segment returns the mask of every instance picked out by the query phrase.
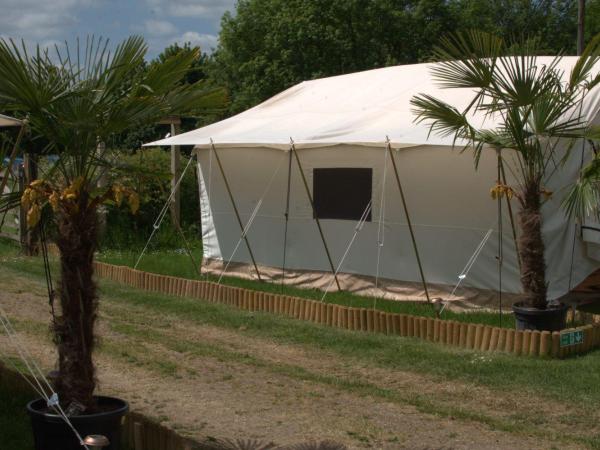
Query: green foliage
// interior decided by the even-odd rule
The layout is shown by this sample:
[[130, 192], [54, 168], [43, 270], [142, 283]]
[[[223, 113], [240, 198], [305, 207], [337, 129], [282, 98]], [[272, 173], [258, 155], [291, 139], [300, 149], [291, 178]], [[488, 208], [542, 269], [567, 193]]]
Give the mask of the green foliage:
[[25, 405], [35, 397], [33, 395], [21, 389], [13, 383], [9, 383], [8, 379], [4, 380], [0, 378], [0, 403], [2, 406], [0, 409], [0, 434], [2, 442], [1, 447], [4, 450], [19, 450], [33, 448], [33, 439], [30, 424], [25, 409]]
[[[180, 132], [186, 132], [213, 122], [220, 116], [226, 104], [226, 96], [224, 90], [218, 89], [219, 81], [215, 82], [207, 76], [207, 68], [209, 61], [209, 56], [205, 53], [201, 53], [197, 47], [193, 47], [190, 43], [186, 43], [182, 46], [176, 43], [167, 47], [154, 59], [149, 63], [144, 63], [140, 70], [144, 72], [160, 66], [170, 59], [191, 52], [196, 55], [191, 61], [187, 70], [177, 84], [183, 87], [202, 83], [208, 88], [213, 87], [218, 94], [218, 99], [199, 110], [189, 111], [181, 118]], [[170, 130], [168, 125], [152, 123], [145, 123], [118, 135], [114, 136], [110, 144], [112, 148], [116, 148], [131, 152], [140, 149], [143, 144], [163, 138]]]
[[[119, 155], [119, 161], [132, 170], [125, 172], [115, 172], [111, 174], [109, 184], [116, 183], [132, 187], [140, 196], [140, 207], [136, 216], [115, 205], [107, 205], [107, 221], [106, 230], [102, 243], [102, 248], [122, 248], [141, 249], [153, 230], [153, 225], [171, 193], [170, 151], [159, 148], [141, 150], [131, 155]], [[181, 224], [186, 233], [188, 239], [198, 239], [200, 221], [198, 192], [194, 161], [192, 162], [180, 184], [181, 204]], [[181, 245], [181, 237], [171, 223], [168, 212], [160, 228], [152, 242], [152, 248], [175, 248]], [[188, 158], [182, 156], [182, 171], [188, 163]]]
[[[457, 30], [472, 29], [485, 30], [506, 40], [526, 37], [540, 42], [538, 52], [545, 54], [556, 54], [562, 50], [571, 55], [575, 52], [577, 28], [577, 2], [569, 0], [503, 0], [492, 2], [485, 0], [240, 0], [237, 4], [235, 14], [227, 13], [222, 18], [219, 45], [208, 68], [210, 76], [226, 85], [232, 97], [229, 113], [235, 113], [252, 106], [301, 81], [391, 65], [422, 62], [434, 57], [432, 50], [441, 36]], [[588, 38], [600, 32], [600, 0], [587, 0], [586, 34]]]

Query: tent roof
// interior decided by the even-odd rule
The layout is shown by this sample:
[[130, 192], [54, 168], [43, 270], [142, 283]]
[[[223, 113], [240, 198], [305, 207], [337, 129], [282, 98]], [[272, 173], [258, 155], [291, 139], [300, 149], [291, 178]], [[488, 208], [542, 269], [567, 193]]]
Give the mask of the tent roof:
[[5, 115], [0, 114], [0, 127], [17, 126], [21, 126], [23, 122], [19, 120]]
[[[432, 63], [389, 67], [303, 82], [240, 114], [195, 130], [145, 145], [192, 145], [202, 147], [210, 146], [211, 138], [218, 147], [268, 147], [288, 149], [292, 137], [298, 149], [340, 144], [384, 146], [388, 135], [393, 147], [408, 147], [420, 145], [453, 145], [453, 136], [429, 135], [429, 126], [415, 123], [409, 100], [416, 94], [425, 93], [439, 98], [460, 109], [466, 108], [474, 93], [468, 89], [441, 89], [431, 78]], [[596, 90], [586, 97], [586, 111], [590, 116], [598, 110], [599, 96]], [[472, 117], [472, 123], [477, 126], [494, 127], [494, 120], [479, 114]], [[567, 76], [578, 57], [564, 57], [559, 66]], [[555, 57], [538, 57], [538, 63], [549, 64]]]

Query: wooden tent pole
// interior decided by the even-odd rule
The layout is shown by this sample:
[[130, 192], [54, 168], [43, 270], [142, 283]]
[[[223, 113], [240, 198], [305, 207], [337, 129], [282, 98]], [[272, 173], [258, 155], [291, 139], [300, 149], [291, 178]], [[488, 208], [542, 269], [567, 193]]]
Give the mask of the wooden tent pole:
[[395, 177], [399, 191], [409, 230], [421, 278], [426, 297], [428, 302], [431, 302], [426, 281], [423, 270], [422, 265], [414, 232], [408, 210], [403, 190], [398, 172], [394, 154], [391, 150], [391, 145], [388, 138], [386, 145], [390, 153]]
[[334, 266], [332, 260], [321, 226], [319, 219], [317, 215], [312, 196], [310, 192], [300, 160], [296, 150], [293, 141], [291, 143], [291, 150], [293, 153], [299, 169], [301, 176], [314, 216], [320, 235], [330, 266], [332, 273], [333, 273], [338, 290], [342, 291]]
[[290, 148], [289, 152], [288, 165], [287, 183], [286, 204], [284, 216], [285, 216], [284, 237], [283, 255], [282, 270], [282, 281], [281, 285], [283, 289], [285, 278], [286, 259], [288, 227], [289, 217], [290, 196], [291, 188], [291, 179], [292, 157], [292, 151]]
[[239, 225], [241, 230], [243, 234], [243, 238], [248, 250], [253, 264], [258, 277], [259, 281], [263, 281], [256, 262], [247, 237], [244, 233], [244, 226], [242, 223], [240, 215], [229, 185], [229, 183], [224, 171], [222, 164], [215, 147], [214, 143], [211, 138], [211, 147], [215, 156], [218, 165], [222, 176], [231, 202]]

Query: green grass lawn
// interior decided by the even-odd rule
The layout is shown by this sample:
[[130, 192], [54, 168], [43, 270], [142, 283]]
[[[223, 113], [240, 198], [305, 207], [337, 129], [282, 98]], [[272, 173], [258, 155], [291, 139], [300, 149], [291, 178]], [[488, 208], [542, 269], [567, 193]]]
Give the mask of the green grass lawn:
[[[203, 325], [210, 325], [243, 335], [267, 339], [271, 342], [321, 350], [342, 357], [351, 358], [365, 367], [379, 367], [429, 375], [441, 383], [462, 382], [493, 389], [502, 398], [505, 392], [514, 392], [560, 402], [576, 409], [578, 413], [576, 417], [570, 415], [556, 419], [565, 424], [577, 421], [578, 429], [577, 435], [561, 437], [586, 447], [600, 449], [600, 438], [596, 423], [597, 406], [600, 402], [600, 351], [595, 351], [585, 355], [561, 360], [522, 357], [501, 353], [483, 353], [445, 346], [412, 338], [353, 332], [296, 320], [266, 313], [253, 313], [224, 305], [142, 291], [108, 281], [100, 281], [101, 301], [107, 301], [109, 306], [138, 308], [157, 318], [168, 316]], [[177, 352], [189, 351], [199, 355], [207, 354], [268, 368], [291, 377], [333, 386], [337, 388], [377, 397], [384, 401], [399, 401], [412, 404], [420, 411], [446, 417], [456, 417], [479, 422], [498, 430], [530, 434], [535, 432], [536, 426], [550, 420], [542, 415], [520, 417], [518, 411], [502, 420], [463, 409], [459, 398], [450, 406], [428, 396], [426, 392], [398, 397], [398, 392], [382, 388], [374, 384], [338, 378], [335, 374], [327, 375], [313, 373], [299, 366], [277, 364], [240, 353], [229, 347], [218, 348], [206, 347], [202, 342], [170, 340], [156, 334], [143, 323], [122, 323], [116, 319], [110, 326], [121, 334], [155, 342]], [[0, 243], [0, 264], [8, 277], [12, 273], [41, 282], [44, 278], [40, 259], [19, 257], [13, 244]], [[169, 261], [181, 261], [175, 254]]]
[[[375, 308], [382, 311], [400, 313], [429, 317], [436, 316], [432, 306], [423, 302], [403, 301], [403, 302], [360, 296], [346, 292], [331, 292], [325, 297], [325, 302], [365, 308]], [[178, 250], [165, 250], [148, 252], [141, 260], [138, 269], [155, 273], [192, 279], [200, 279], [189, 256], [182, 248]], [[324, 292], [316, 289], [304, 289], [296, 287], [231, 277], [223, 277], [221, 283], [242, 288], [269, 292], [282, 293], [286, 295], [320, 300]], [[514, 318], [512, 314], [504, 314], [501, 320], [498, 313], [480, 312], [457, 313], [450, 311], [444, 311], [443, 315], [444, 319], [470, 323], [479, 323], [510, 328], [514, 328]], [[134, 267], [140, 252], [112, 250], [106, 250], [98, 254], [97, 259], [107, 263]], [[202, 252], [200, 244], [196, 244], [192, 251], [192, 256], [197, 263], [201, 262]], [[209, 276], [210, 281], [217, 281], [217, 277]]]

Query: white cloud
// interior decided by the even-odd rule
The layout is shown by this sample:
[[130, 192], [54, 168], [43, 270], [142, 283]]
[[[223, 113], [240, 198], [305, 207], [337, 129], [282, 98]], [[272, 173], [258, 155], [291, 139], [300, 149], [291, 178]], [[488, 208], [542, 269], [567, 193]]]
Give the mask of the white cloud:
[[2, 13], [0, 17], [0, 28], [5, 35], [18, 39], [22, 38], [39, 40], [50, 39], [61, 36], [65, 29], [78, 23], [76, 11], [82, 5], [90, 4], [90, 0], [0, 0], [0, 6]]
[[144, 24], [144, 29], [147, 34], [151, 36], [160, 36], [171, 35], [177, 32], [177, 27], [171, 23], [167, 21], [161, 20], [147, 20]]
[[213, 19], [219, 19], [225, 11], [233, 9], [236, 0], [145, 0], [152, 7], [154, 11], [174, 17], [191, 17]]
[[199, 46], [202, 52], [208, 53], [212, 53], [212, 50], [216, 48], [218, 40], [217, 36], [210, 34], [205, 34], [199, 33], [192, 31], [187, 31], [182, 35], [174, 41], [182, 45], [188, 42], [193, 46]]

